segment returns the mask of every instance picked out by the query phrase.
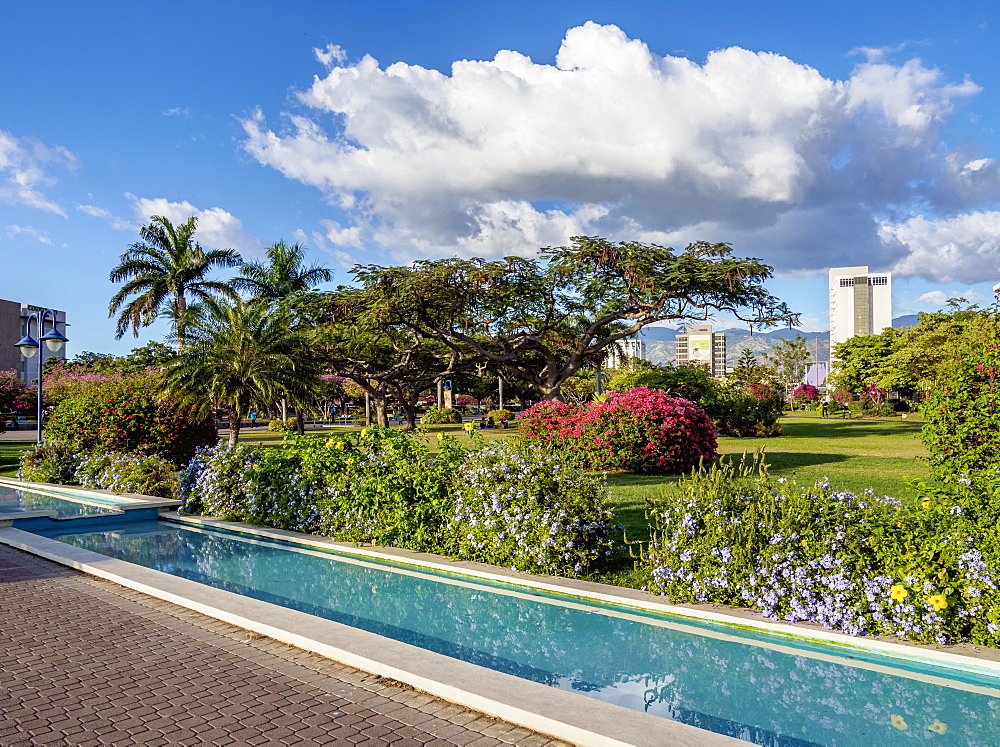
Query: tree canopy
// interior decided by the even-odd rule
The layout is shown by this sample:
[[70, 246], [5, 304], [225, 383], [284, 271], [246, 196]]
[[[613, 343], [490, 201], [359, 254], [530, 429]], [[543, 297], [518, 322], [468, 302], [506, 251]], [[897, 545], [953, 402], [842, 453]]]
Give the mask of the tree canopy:
[[189, 298], [204, 301], [218, 296], [236, 298], [236, 293], [227, 283], [208, 279], [208, 275], [215, 267], [234, 267], [240, 264], [240, 255], [231, 249], [205, 251], [194, 239], [198, 219], [194, 216], [177, 226], [164, 216], [152, 216], [149, 223], [140, 229], [141, 241], [133, 244], [120, 258], [120, 264], [110, 272], [110, 281], [123, 284], [109, 304], [109, 318], [117, 314], [116, 339], [120, 339], [130, 328], [137, 338], [139, 328], [152, 324], [159, 315], [166, 315], [171, 321], [180, 348], [184, 345], [185, 328], [193, 321]]
[[471, 259], [421, 260], [409, 266], [358, 266], [352, 271], [368, 300], [366, 321], [376, 326], [390, 324], [408, 327], [421, 336], [444, 344], [463, 361], [479, 361], [535, 388], [546, 399], [558, 398], [562, 384], [582, 366], [596, 359], [610, 346], [652, 323], [667, 320], [701, 321], [723, 311], [760, 328], [796, 320], [797, 316], [763, 287], [773, 270], [759, 260], [734, 257], [728, 244], [693, 243], [682, 251], [652, 244], [613, 242], [597, 237], [574, 237], [570, 245], [542, 249], [540, 259], [509, 257], [501, 260]]

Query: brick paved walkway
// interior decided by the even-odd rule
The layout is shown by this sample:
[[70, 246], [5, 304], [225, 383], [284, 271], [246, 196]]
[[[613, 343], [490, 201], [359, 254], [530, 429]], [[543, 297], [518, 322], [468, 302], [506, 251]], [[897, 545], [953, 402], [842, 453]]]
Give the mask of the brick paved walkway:
[[313, 745], [332, 744], [401, 745], [558, 745], [544, 737], [281, 643], [0, 545], [0, 745], [11, 747], [42, 745]]

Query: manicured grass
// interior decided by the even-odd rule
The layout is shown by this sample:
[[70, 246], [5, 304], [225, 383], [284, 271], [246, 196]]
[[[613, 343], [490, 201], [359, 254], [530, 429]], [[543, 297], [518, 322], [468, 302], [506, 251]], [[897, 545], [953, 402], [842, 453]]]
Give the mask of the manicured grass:
[[[914, 498], [917, 492], [905, 483], [912, 479], [929, 480], [929, 472], [921, 457], [926, 456], [926, 450], [919, 439], [920, 423], [912, 420], [845, 420], [838, 418], [823, 419], [811, 413], [785, 416], [781, 421], [786, 435], [774, 438], [719, 438], [719, 451], [725, 458], [740, 459], [746, 453], [749, 458], [762, 449], [771, 477], [786, 478], [803, 486], [811, 486], [826, 477], [834, 489], [859, 492], [871, 487], [880, 495], [887, 495], [905, 500]], [[647, 500], [660, 497], [664, 486], [680, 478], [676, 477], [619, 474], [608, 476], [613, 501], [620, 521], [627, 525], [630, 538], [648, 540], [647, 523], [644, 517]]]
[[34, 446], [36, 440], [32, 440], [0, 441], [0, 476], [14, 477], [18, 469], [20, 456], [22, 452]]

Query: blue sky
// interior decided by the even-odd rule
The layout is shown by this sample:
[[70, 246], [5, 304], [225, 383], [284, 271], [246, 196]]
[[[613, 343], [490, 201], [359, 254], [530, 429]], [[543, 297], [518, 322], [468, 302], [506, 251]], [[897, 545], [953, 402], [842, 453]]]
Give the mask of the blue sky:
[[203, 246], [232, 247], [253, 258], [276, 239], [306, 243], [312, 260], [334, 268], [336, 283], [348, 281], [352, 263], [400, 263], [423, 257], [523, 255], [581, 233], [679, 246], [698, 239], [731, 242], [739, 255], [762, 257], [777, 269], [771, 289], [804, 315], [807, 330], [827, 327], [826, 268], [860, 263], [895, 274], [895, 314], [938, 308], [947, 297], [964, 295], [983, 302], [1000, 276], [1000, 67], [995, 63], [1000, 15], [992, 3], [619, 2], [306, 2], [38, 3], [16, 0], [5, 5], [0, 52], [0, 298], [64, 308], [70, 316], [70, 354], [86, 350], [120, 353], [164, 334], [163, 324], [117, 342], [106, 305], [115, 290], [107, 275], [152, 213], [179, 220], [198, 213]]

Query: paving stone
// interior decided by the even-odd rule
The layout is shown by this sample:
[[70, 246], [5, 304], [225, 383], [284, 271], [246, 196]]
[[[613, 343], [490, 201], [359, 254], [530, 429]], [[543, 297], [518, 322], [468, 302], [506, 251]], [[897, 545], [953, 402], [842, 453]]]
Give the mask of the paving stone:
[[156, 745], [320, 745], [331, 744], [488, 746], [501, 743], [491, 735], [529, 747], [549, 745], [549, 739], [290, 646], [0, 545], [0, 627], [5, 639], [0, 651], [0, 743], [3, 747]]

